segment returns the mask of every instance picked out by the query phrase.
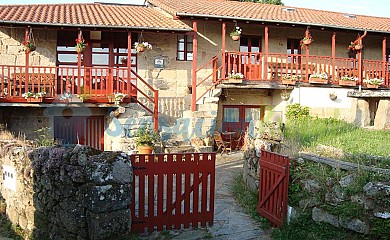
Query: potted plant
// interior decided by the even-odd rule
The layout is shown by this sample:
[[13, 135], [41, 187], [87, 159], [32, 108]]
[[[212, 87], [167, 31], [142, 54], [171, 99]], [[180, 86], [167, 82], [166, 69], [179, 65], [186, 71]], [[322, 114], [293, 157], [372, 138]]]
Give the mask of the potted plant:
[[242, 32], [241, 28], [238, 26], [236, 26], [234, 30], [231, 33], [230, 31], [230, 36], [231, 36], [233, 41], [238, 41], [240, 38], [240, 36]]
[[146, 48], [147, 49], [152, 49], [152, 45], [147, 42], [135, 42], [134, 45], [136, 49], [137, 52], [144, 52]]
[[329, 94], [329, 98], [333, 101], [337, 99], [337, 95], [336, 92], [332, 92], [330, 93]]
[[115, 105], [119, 105], [121, 101], [122, 103], [123, 101], [123, 99], [128, 95], [123, 93], [118, 92], [114, 92], [114, 93], [108, 96], [109, 100], [109, 102], [114, 102]]
[[20, 51], [23, 51], [27, 53], [29, 53], [36, 50], [36, 46], [30, 41], [24, 41], [23, 43], [22, 41], [22, 45], [25, 47]]
[[327, 84], [328, 82], [328, 74], [324, 72], [320, 73], [314, 73], [310, 75], [309, 79], [309, 83], [316, 83]]
[[351, 42], [348, 47], [348, 50], [354, 51], [358, 51], [362, 49], [363, 46], [361, 44], [357, 43], [351, 41]]
[[76, 46], [75, 46], [77, 54], [78, 53], [82, 53], [84, 50], [88, 45], [88, 43], [85, 43], [85, 40], [81, 38], [81, 39], [78, 38], [74, 41], [76, 42]]
[[46, 94], [46, 92], [41, 92], [43, 91], [36, 93], [32, 92], [28, 91], [28, 92], [22, 94], [22, 98], [23, 97], [29, 102], [42, 102], [44, 97]]
[[244, 76], [242, 73], [234, 73], [234, 72], [233, 70], [231, 74], [229, 74], [228, 79], [228, 83], [242, 83], [242, 78], [243, 80]]
[[300, 41], [301, 47], [307, 46], [309, 45], [314, 41], [312, 37], [310, 36], [312, 35], [307, 35], [309, 36], [306, 36]]
[[384, 83], [384, 79], [374, 78], [370, 78], [372, 79], [364, 79], [363, 82], [366, 83], [367, 87], [370, 88], [378, 88], [379, 86], [380, 85]]
[[282, 84], [293, 85], [295, 85], [296, 81], [299, 81], [300, 77], [300, 76], [289, 74], [283, 74], [281, 78], [282, 78]]
[[150, 124], [149, 126], [148, 124], [143, 127], [139, 128], [136, 134], [135, 143], [137, 147], [139, 155], [140, 154], [148, 154], [152, 153], [154, 146], [155, 143], [159, 140], [159, 136], [157, 133], [150, 129]]
[[281, 99], [284, 101], [286, 101], [290, 98], [290, 94], [291, 93], [287, 92], [287, 90], [283, 90], [281, 93]]
[[358, 79], [357, 77], [342, 76], [339, 81], [339, 85], [346, 86], [356, 86], [356, 83]]

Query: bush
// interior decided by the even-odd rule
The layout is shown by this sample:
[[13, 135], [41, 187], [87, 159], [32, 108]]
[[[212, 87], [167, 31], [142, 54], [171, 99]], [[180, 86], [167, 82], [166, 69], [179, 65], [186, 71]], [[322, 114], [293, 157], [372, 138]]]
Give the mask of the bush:
[[307, 117], [309, 116], [309, 108], [307, 107], [303, 107], [299, 104], [298, 103], [290, 105], [287, 108], [286, 116], [288, 120], [297, 119]]

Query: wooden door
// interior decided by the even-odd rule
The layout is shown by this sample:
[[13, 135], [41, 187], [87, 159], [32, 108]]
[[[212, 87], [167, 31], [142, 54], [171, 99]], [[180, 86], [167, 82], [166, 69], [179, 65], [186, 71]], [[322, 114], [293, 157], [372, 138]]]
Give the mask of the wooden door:
[[240, 52], [244, 54], [242, 55], [241, 60], [241, 69], [243, 69], [243, 72], [242, 72], [247, 80], [260, 80], [261, 78], [261, 60], [260, 56], [261, 48], [261, 38], [257, 36], [241, 36], [240, 39]]

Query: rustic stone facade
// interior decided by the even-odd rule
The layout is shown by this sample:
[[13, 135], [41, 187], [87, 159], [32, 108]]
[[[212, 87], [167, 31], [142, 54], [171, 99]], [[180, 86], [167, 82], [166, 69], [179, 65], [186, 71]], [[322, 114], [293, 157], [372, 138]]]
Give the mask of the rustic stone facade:
[[16, 141], [3, 144], [0, 165], [1, 170], [6, 169], [15, 169], [16, 189], [10, 189], [5, 181], [0, 179], [1, 193], [7, 204], [6, 212], [11, 222], [19, 226], [37, 239], [112, 239], [129, 234], [131, 227], [131, 212], [128, 206], [132, 200], [132, 170], [131, 163], [127, 155], [121, 152], [103, 152], [81, 145], [76, 145], [65, 147], [53, 147], [33, 149]]

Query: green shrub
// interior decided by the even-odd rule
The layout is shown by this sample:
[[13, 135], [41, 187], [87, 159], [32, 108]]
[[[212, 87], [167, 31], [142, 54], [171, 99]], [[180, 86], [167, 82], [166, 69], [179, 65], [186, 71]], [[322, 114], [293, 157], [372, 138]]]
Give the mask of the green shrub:
[[288, 120], [299, 119], [304, 117], [308, 117], [309, 115], [309, 108], [307, 107], [303, 107], [299, 104], [297, 103], [295, 104], [289, 105], [287, 108], [286, 116]]

